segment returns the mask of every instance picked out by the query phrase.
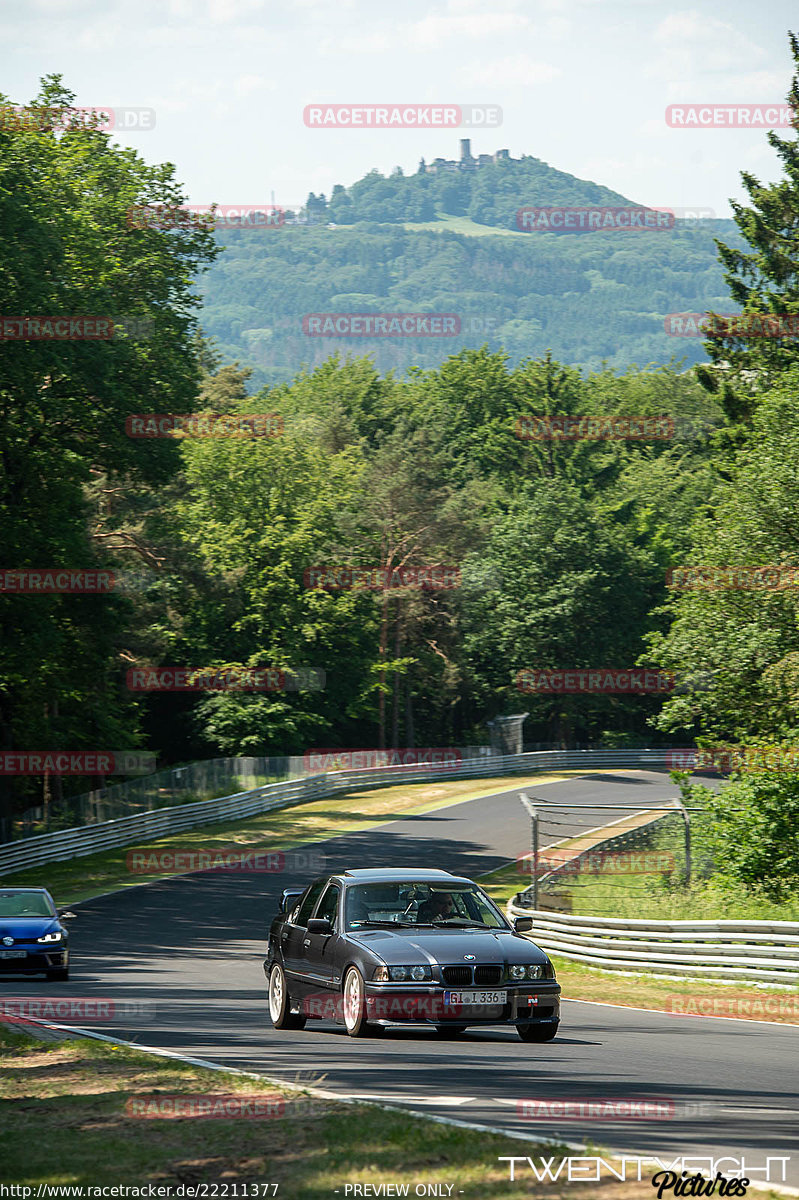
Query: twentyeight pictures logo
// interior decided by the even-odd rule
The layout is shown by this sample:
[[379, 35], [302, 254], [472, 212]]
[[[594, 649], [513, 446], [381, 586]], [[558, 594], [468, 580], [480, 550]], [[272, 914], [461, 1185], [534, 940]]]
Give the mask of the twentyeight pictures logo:
[[483, 104], [378, 103], [374, 104], [309, 104], [304, 108], [303, 119], [308, 128], [367, 129], [409, 128], [414, 129], [470, 127], [496, 127], [502, 124], [502, 109], [499, 105]]

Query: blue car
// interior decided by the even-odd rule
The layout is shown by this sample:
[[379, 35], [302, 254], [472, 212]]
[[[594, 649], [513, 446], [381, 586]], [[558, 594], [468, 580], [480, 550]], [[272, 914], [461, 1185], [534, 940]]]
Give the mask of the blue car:
[[75, 916], [70, 912], [59, 913], [49, 893], [44, 888], [0, 888], [0, 974], [45, 974], [49, 980], [66, 980], [69, 976], [69, 964], [68, 931], [60, 922]]

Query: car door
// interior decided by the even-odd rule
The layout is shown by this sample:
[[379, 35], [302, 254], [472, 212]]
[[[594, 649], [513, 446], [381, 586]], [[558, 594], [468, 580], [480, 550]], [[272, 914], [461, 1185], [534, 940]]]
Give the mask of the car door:
[[306, 953], [307, 973], [312, 987], [317, 986], [322, 992], [338, 987], [338, 980], [334, 978], [335, 970], [335, 950], [341, 931], [340, 909], [341, 905], [341, 887], [335, 883], [330, 883], [322, 896], [313, 915], [316, 918], [328, 918], [333, 928], [332, 934], [322, 934], [306, 932], [304, 943]]
[[307, 937], [307, 921], [314, 909], [327, 881], [323, 878], [315, 881], [311, 884], [294, 910], [289, 913], [281, 931], [280, 940], [280, 948], [287, 977], [289, 993], [293, 1000], [301, 998], [308, 992], [307, 962], [305, 941]]

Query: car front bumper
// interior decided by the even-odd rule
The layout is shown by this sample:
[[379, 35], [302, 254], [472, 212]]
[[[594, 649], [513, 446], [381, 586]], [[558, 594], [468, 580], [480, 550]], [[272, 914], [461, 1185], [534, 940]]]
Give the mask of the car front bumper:
[[[415, 1024], [454, 1025], [541, 1024], [559, 1022], [561, 988], [553, 980], [543, 983], [535, 982], [524, 985], [505, 985], [489, 989], [457, 989], [436, 985], [421, 986], [366, 984], [367, 1021], [377, 1024], [411, 1023]], [[445, 993], [464, 991], [501, 991], [506, 993], [506, 1002], [497, 1004], [483, 1003], [473, 1004], [445, 1003]]]
[[68, 966], [69, 954], [68, 947], [62, 944], [51, 944], [50, 948], [45, 945], [13, 947], [10, 951], [5, 949], [0, 950], [0, 974], [34, 974], [56, 969], [64, 969]]

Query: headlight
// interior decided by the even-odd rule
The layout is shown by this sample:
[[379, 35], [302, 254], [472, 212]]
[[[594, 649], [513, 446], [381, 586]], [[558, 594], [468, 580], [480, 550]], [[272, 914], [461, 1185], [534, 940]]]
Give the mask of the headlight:
[[373, 981], [380, 982], [387, 982], [389, 978], [388, 967], [384, 966], [378, 966], [375, 970], [372, 977]]
[[510, 969], [510, 977], [513, 979], [524, 979], [526, 974], [526, 966], [518, 964], [520, 965], [512, 965]]
[[37, 943], [49, 943], [61, 941], [63, 936], [61, 932], [57, 931], [48, 933], [37, 939]]
[[428, 966], [417, 965], [415, 966], [393, 966], [389, 968], [387, 978], [395, 982], [403, 982], [409, 980], [417, 981], [432, 980], [432, 969]]
[[529, 965], [527, 968], [527, 978], [532, 979], [536, 979], [544, 977], [544, 968], [540, 965]]

